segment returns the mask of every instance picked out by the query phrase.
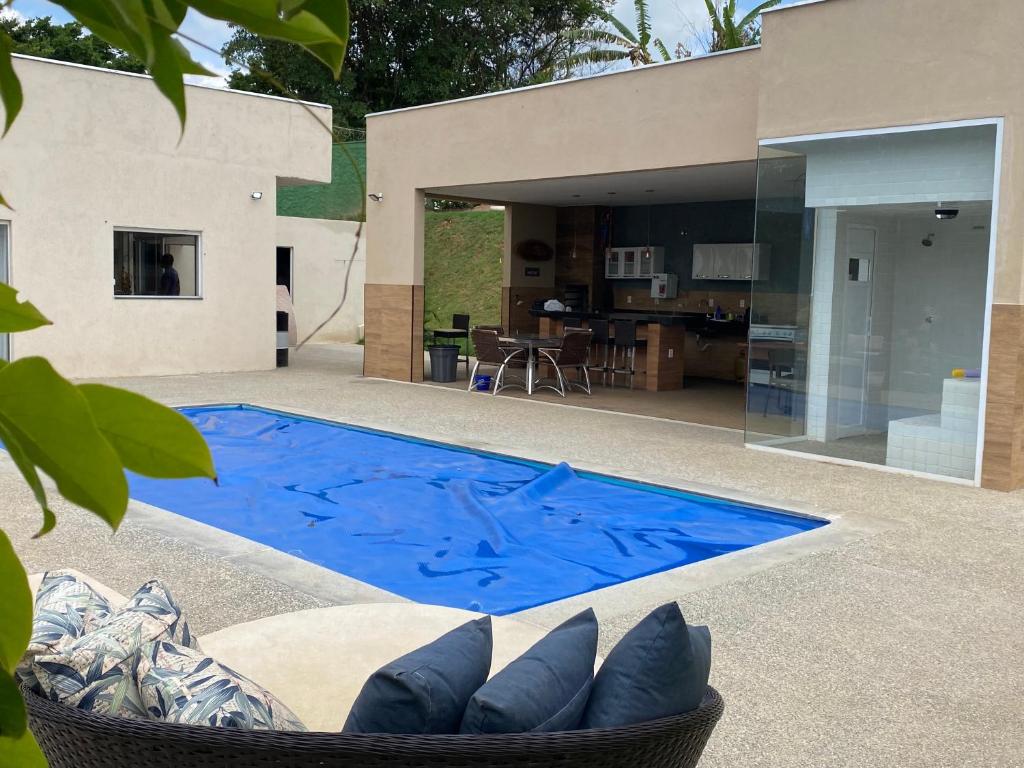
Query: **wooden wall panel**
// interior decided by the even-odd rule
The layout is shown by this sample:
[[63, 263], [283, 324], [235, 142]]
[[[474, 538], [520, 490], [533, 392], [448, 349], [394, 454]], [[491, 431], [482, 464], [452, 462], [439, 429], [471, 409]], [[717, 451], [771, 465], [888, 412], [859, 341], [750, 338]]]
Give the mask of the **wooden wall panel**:
[[424, 330], [423, 326], [424, 318], [424, 285], [413, 285], [412, 290], [412, 335], [410, 344], [411, 350], [411, 380], [415, 382], [422, 382], [424, 378]]
[[[364, 334], [365, 338], [363, 372], [367, 376], [407, 381], [414, 380], [413, 345], [418, 332], [419, 344], [417, 348], [422, 353], [422, 286], [378, 284], [366, 284], [364, 288]], [[419, 288], [420, 315], [415, 315], [415, 288]], [[419, 376], [422, 380], [422, 354], [419, 355]]]
[[1024, 307], [1018, 305], [996, 304], [992, 310], [992, 327], [988, 370], [989, 374], [986, 413], [986, 423], [982, 478], [982, 486], [996, 490], [1009, 491], [1024, 488]]
[[647, 353], [645, 362], [647, 374], [645, 384], [646, 389], [650, 391], [668, 391], [682, 388], [684, 375], [686, 331], [682, 326], [665, 326], [658, 324], [648, 324], [647, 329]]

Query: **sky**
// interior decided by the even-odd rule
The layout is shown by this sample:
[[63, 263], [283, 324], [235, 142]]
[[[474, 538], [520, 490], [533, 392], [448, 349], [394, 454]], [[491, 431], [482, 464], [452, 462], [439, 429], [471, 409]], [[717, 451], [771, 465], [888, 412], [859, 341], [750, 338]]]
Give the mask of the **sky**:
[[[670, 52], [674, 53], [677, 42], [692, 48], [694, 54], [701, 52], [699, 45], [692, 39], [693, 25], [703, 26], [707, 15], [704, 0], [648, 0], [654, 36], [661, 38]], [[185, 34], [217, 50], [229, 39], [230, 32], [226, 23], [210, 19], [190, 10], [181, 29]], [[194, 58], [218, 76], [214, 77], [186, 76], [189, 82], [222, 86], [229, 69], [220, 57], [187, 41], [183, 41], [191, 50]], [[62, 9], [45, 0], [15, 0], [14, 5], [15, 12], [25, 17], [52, 16], [56, 22], [70, 21], [71, 17]], [[635, 15], [634, 0], [617, 0], [611, 13], [633, 29]], [[737, 3], [744, 11], [755, 4], [756, 0]], [[782, 4], [790, 4], [796, 0], [787, 0]]]

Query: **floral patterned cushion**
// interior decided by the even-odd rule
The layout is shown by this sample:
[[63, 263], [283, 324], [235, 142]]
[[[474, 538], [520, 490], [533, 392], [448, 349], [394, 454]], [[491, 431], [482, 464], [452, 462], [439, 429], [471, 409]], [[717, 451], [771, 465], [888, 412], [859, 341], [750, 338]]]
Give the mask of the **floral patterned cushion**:
[[36, 656], [31, 666], [41, 692], [52, 700], [97, 713], [143, 719], [148, 716], [140, 698], [136, 677], [141, 648], [146, 644], [158, 639], [170, 641], [187, 647], [198, 647], [180, 608], [159, 581], [150, 581], [139, 589], [122, 609], [111, 616], [97, 628], [55, 653]]
[[32, 660], [37, 656], [58, 652], [85, 634], [95, 629], [108, 619], [112, 612], [110, 602], [98, 593], [86, 582], [66, 571], [50, 571], [45, 573], [36, 594], [32, 634], [28, 648], [16, 670], [16, 677], [21, 681], [36, 684], [31, 668]]
[[269, 692], [247, 678], [196, 650], [165, 641], [155, 641], [143, 646], [137, 670], [137, 677], [142, 701], [151, 719], [190, 724], [257, 730], [306, 731], [305, 727], [294, 713]]

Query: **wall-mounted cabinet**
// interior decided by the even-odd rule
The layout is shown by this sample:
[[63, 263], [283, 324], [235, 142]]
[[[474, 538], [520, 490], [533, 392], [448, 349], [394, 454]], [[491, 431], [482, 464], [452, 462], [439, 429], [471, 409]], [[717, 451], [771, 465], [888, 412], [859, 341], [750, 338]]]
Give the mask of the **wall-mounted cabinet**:
[[664, 272], [665, 258], [665, 251], [663, 246], [638, 246], [636, 247], [622, 247], [610, 248], [606, 250], [606, 256], [605, 277], [611, 279], [631, 279], [650, 278], [656, 274]]
[[767, 280], [769, 276], [770, 256], [770, 246], [761, 244], [695, 244], [693, 248], [692, 278], [696, 280]]

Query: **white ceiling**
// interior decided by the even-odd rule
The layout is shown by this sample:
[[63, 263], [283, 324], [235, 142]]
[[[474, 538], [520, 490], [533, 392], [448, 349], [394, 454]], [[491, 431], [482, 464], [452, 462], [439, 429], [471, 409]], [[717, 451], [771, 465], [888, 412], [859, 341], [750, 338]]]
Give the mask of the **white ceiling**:
[[427, 194], [432, 196], [462, 198], [497, 203], [525, 203], [556, 206], [608, 205], [619, 206], [754, 199], [756, 187], [756, 161], [586, 176], [456, 186], [428, 189]]

